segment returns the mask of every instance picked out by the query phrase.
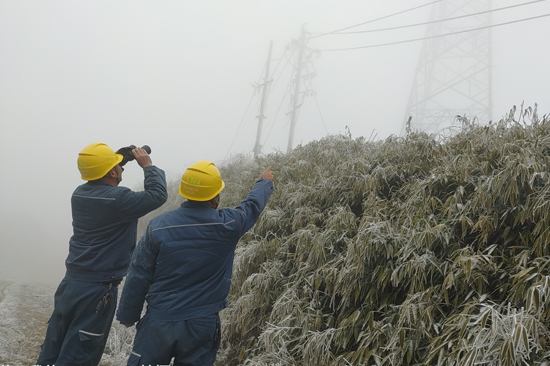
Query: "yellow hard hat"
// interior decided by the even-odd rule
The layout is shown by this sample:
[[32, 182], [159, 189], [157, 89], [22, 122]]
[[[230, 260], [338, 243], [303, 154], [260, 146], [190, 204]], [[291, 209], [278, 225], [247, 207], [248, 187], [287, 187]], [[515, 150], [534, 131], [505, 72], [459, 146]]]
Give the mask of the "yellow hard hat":
[[79, 171], [80, 171], [82, 179], [87, 181], [100, 179], [104, 176], [114, 167], [122, 161], [123, 156], [115, 153], [115, 151], [105, 144], [101, 143], [93, 143], [84, 148], [79, 154], [77, 162]]
[[224, 188], [225, 184], [221, 178], [221, 175], [214, 163], [203, 160], [191, 165], [183, 174], [179, 191], [180, 195], [190, 200], [199, 201], [208, 201], [218, 195]]

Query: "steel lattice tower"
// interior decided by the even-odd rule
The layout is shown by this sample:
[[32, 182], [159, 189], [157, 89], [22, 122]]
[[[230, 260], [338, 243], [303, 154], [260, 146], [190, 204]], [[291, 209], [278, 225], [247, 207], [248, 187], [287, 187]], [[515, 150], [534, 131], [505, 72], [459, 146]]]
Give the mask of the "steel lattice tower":
[[[491, 93], [491, 32], [489, 27], [491, 22], [491, 0], [444, 0], [434, 6], [427, 32], [410, 96], [406, 115], [401, 131], [401, 135], [405, 134], [407, 122], [411, 116], [411, 129], [433, 133], [440, 133], [452, 125], [457, 115], [472, 118], [476, 117], [480, 123], [488, 123], [491, 119], [492, 102]], [[464, 17], [464, 15], [486, 12], [472, 16]], [[485, 27], [486, 28], [473, 31], [466, 30]], [[459, 17], [458, 19], [443, 21], [441, 20]]]

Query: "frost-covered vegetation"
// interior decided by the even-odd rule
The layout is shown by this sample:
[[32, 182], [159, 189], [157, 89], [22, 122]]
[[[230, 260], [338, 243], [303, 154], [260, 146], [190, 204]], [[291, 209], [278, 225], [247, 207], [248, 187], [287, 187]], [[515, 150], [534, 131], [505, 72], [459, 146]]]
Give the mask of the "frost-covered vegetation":
[[276, 172], [275, 192], [256, 226], [243, 238], [237, 250], [229, 308], [223, 311], [223, 349], [218, 358], [217, 365], [388, 365], [547, 365], [550, 358], [550, 175], [550, 118], [539, 118], [534, 110], [512, 111], [504, 120], [483, 127], [462, 119], [462, 129], [451, 137], [441, 138], [413, 131], [405, 137], [374, 141], [335, 135], [297, 148], [290, 154], [272, 154], [253, 162], [239, 158], [221, 169], [227, 185], [221, 202], [232, 207], [247, 194], [251, 183], [267, 164]]
[[53, 308], [53, 288], [48, 286], [32, 284], [12, 283], [0, 282], [0, 364], [7, 365], [34, 365], [46, 331], [46, 324]]

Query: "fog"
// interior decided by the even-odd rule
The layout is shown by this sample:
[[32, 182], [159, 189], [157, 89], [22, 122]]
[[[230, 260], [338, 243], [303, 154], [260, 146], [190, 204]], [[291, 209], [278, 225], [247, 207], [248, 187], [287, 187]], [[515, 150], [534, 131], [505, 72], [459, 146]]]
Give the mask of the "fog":
[[[261, 152], [287, 151], [289, 101], [284, 99], [292, 67], [292, 53], [285, 51], [287, 45], [299, 36], [303, 25], [308, 32], [325, 33], [362, 23], [431, 2], [416, 0], [269, 1], [265, 0], [217, 1], [52, 1], [0, 0], [0, 164], [2, 168], [0, 222], [0, 279], [54, 283], [62, 279], [71, 231], [70, 194], [81, 181], [75, 162], [80, 149], [93, 142], [104, 142], [115, 149], [132, 144], [151, 146], [153, 163], [166, 171], [169, 179], [179, 179], [187, 165], [206, 158], [219, 164], [236, 153], [251, 154], [255, 141], [259, 94], [254, 94], [253, 84], [261, 82], [270, 42], [274, 42], [271, 66], [278, 76], [269, 98]], [[337, 52], [325, 51], [334, 48], [357, 47], [424, 37], [425, 26], [389, 32], [317, 37], [308, 43], [309, 48], [321, 51], [309, 71], [317, 75], [307, 83], [315, 95], [304, 99], [294, 137], [294, 145], [344, 132], [348, 127], [353, 137], [374, 135], [378, 140], [400, 131], [423, 42]], [[547, 39], [550, 34], [550, 17], [493, 28], [493, 119], [499, 119], [514, 105], [538, 103], [540, 115], [550, 112], [550, 53]], [[550, 13], [550, 2], [544, 1], [492, 15], [494, 24]], [[427, 21], [432, 7], [428, 6], [355, 29], [362, 30]], [[134, 163], [127, 164], [122, 185], [135, 189], [142, 185], [142, 170]], [[493, 1], [493, 7], [518, 4], [522, 1]]]

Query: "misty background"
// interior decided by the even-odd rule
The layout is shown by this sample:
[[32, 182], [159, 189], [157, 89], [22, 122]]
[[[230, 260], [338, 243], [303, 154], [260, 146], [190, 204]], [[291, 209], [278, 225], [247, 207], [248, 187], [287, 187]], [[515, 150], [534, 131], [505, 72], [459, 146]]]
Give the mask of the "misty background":
[[[203, 158], [220, 164], [237, 153], [251, 154], [255, 141], [258, 92], [253, 85], [261, 84], [270, 41], [274, 41], [271, 70], [277, 69], [278, 78], [269, 97], [262, 152], [287, 151], [289, 103], [283, 99], [291, 78], [292, 56], [285, 47], [299, 36], [303, 25], [311, 33], [327, 33], [432, 2], [413, 0], [266, 1], [262, 0], [225, 1], [221, 0], [148, 2], [142, 1], [42, 1], [0, 0], [0, 165], [3, 169], [0, 184], [0, 279], [33, 282], [57, 283], [63, 276], [71, 228], [70, 197], [75, 187], [82, 183], [76, 165], [77, 153], [90, 143], [103, 142], [115, 149], [132, 144], [151, 146], [153, 163], [166, 171], [168, 180], [180, 179], [185, 167]], [[315, 76], [309, 84], [313, 92], [301, 108], [293, 144], [298, 144], [349, 130], [353, 137], [374, 135], [378, 140], [400, 132], [423, 42], [345, 51], [327, 51], [336, 48], [357, 47], [424, 37], [425, 26], [387, 32], [318, 37], [307, 44], [320, 52], [314, 63]], [[548, 44], [550, 17], [493, 28], [493, 120], [498, 120], [515, 105], [538, 106], [540, 115], [550, 112], [550, 52]], [[427, 6], [357, 28], [363, 30], [428, 21], [431, 7]], [[541, 2], [493, 14], [493, 24], [550, 13], [550, 1]], [[133, 161], [125, 167], [122, 185], [135, 189], [142, 189], [142, 170]], [[527, 1], [495, 0], [492, 7], [520, 4]]]

